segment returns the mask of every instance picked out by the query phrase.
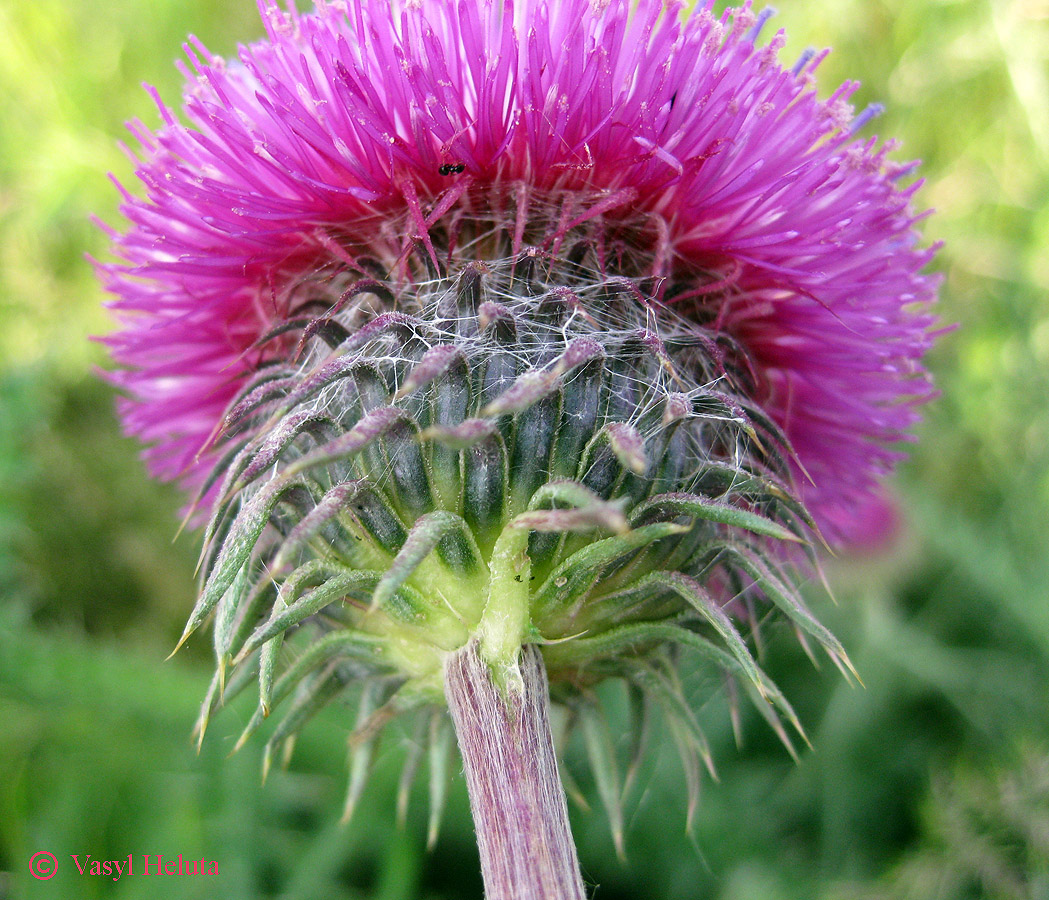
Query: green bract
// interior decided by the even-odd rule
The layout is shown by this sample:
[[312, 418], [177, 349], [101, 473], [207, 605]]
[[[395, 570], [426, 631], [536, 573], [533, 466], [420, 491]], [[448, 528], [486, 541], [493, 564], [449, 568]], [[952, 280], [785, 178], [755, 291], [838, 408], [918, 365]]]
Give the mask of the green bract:
[[[218, 670], [199, 725], [225, 697], [257, 678], [260, 708], [245, 730], [245, 738], [279, 705], [285, 711], [266, 748], [267, 763], [322, 706], [350, 691], [362, 691], [349, 808], [360, 790], [378, 732], [394, 713], [414, 712], [432, 723], [435, 772], [445, 768], [444, 659], [475, 637], [497, 680], [509, 686], [523, 643], [542, 647], [554, 698], [582, 722], [600, 789], [611, 811], [622, 791], [606, 727], [593, 713], [593, 685], [612, 675], [628, 680], [640, 706], [655, 704], [664, 710], [690, 771], [693, 792], [706, 743], [679, 691], [671, 659], [676, 651], [699, 655], [748, 689], [778, 727], [777, 713], [798, 727], [789, 705], [759, 668], [739, 627], [747, 631], [769, 607], [844, 660], [843, 648], [807, 611], [783, 571], [814, 531], [805, 510], [791, 496], [784, 436], [749, 402], [753, 387], [744, 355], [724, 337], [683, 320], [657, 298], [654, 281], [636, 264], [621, 236], [599, 216], [567, 233], [556, 248], [513, 250], [499, 232], [423, 247], [382, 278], [323, 273], [294, 287], [290, 323], [260, 345], [281, 348], [233, 403], [219, 439], [227, 451], [207, 489], [215, 511], [207, 530], [202, 590], [186, 636], [212, 615]], [[674, 285], [660, 284], [660, 297], [673, 297]]]

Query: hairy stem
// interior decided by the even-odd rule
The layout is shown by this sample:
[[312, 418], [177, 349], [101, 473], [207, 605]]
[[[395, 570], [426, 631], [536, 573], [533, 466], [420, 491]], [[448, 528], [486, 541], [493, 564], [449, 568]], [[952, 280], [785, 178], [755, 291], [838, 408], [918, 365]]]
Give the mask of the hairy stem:
[[520, 679], [500, 688], [480, 654], [474, 640], [450, 657], [446, 666], [445, 691], [461, 750], [477, 837], [487, 900], [585, 900], [586, 896], [568, 820], [565, 796], [558, 773], [548, 715], [549, 699], [545, 669], [540, 651], [532, 645], [522, 647], [520, 655]]

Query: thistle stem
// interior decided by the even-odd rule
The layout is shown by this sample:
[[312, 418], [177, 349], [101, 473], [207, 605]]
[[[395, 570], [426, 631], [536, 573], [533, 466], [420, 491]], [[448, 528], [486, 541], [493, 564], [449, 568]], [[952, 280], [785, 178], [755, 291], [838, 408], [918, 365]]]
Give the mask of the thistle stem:
[[549, 700], [546, 673], [541, 654], [534, 646], [526, 645], [520, 650], [520, 681], [515, 680], [501, 690], [473, 640], [450, 657], [446, 665], [445, 692], [461, 750], [479, 848], [486, 900], [585, 900], [586, 894], [570, 829], [564, 790], [559, 778], [548, 714]]

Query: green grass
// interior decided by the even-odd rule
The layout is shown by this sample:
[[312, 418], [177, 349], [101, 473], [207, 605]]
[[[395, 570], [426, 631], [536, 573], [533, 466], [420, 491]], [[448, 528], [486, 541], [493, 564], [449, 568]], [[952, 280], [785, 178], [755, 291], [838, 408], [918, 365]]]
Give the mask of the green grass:
[[[1037, 0], [840, 0], [783, 0], [777, 22], [789, 31], [788, 57], [811, 45], [836, 47], [821, 73], [825, 92], [846, 76], [864, 81], [856, 101], [887, 103], [876, 130], [902, 138], [900, 157], [924, 159], [922, 203], [938, 208], [926, 234], [947, 242], [935, 265], [944, 275], [942, 321], [959, 325], [931, 354], [942, 397], [928, 410], [918, 443], [894, 486], [907, 522], [895, 548], [874, 558], [834, 560], [829, 566], [837, 607], [814, 587], [811, 600], [848, 647], [866, 687], [849, 687], [829, 665], [816, 672], [786, 633], [769, 635], [766, 666], [797, 707], [813, 744], [795, 765], [760, 721], [745, 717], [743, 749], [734, 748], [720, 688], [697, 671], [685, 681], [709, 729], [722, 781], [706, 784], [694, 836], [685, 835], [682, 776], [670, 749], [655, 753], [628, 809], [627, 862], [618, 862], [579, 748], [570, 748], [569, 767], [594, 811], [573, 811], [586, 876], [603, 900], [641, 897], [726, 900], [1049, 897], [1046, 766], [1049, 740], [1049, 426], [1049, 9]], [[105, 355], [87, 336], [110, 328], [85, 254], [104, 256], [105, 240], [88, 215], [116, 222], [116, 194], [104, 173], [131, 181], [131, 165], [117, 148], [125, 118], [157, 121], [142, 80], [177, 98], [179, 77], [172, 63], [188, 31], [222, 54], [262, 33], [251, 0], [111, 0], [102, 6], [82, 0], [0, 1], [0, 873], [0, 897], [456, 898], [481, 896], [463, 786], [458, 785], [437, 851], [426, 855], [424, 785], [403, 831], [393, 827], [396, 779], [407, 736], [388, 742], [354, 824], [338, 826], [349, 713], [337, 708], [306, 730], [290, 769], [259, 785], [260, 740], [224, 759], [248, 712], [241, 706], [219, 716], [199, 758], [188, 736], [210, 673], [205, 639], [165, 664], [191, 601], [193, 538], [173, 542], [179, 498], [150, 481], [113, 418], [111, 392], [92, 374]], [[75, 876], [71, 853], [109, 858], [160, 853], [218, 860], [220, 881]], [[61, 871], [48, 883], [29, 878], [28, 861], [37, 849], [55, 852]]]

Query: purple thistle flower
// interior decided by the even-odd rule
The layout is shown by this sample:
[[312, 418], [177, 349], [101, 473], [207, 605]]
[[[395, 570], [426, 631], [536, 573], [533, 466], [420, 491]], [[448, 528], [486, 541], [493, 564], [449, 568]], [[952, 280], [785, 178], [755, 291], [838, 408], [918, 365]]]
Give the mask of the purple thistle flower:
[[[629, 684], [636, 768], [651, 707], [660, 709], [684, 761], [691, 816], [710, 751], [674, 668], [678, 653], [692, 652], [750, 697], [791, 750], [783, 720], [802, 732], [789, 702], [757, 665], [748, 636], [770, 612], [819, 644], [843, 670], [852, 669], [842, 646], [807, 609], [788, 573], [817, 529], [839, 540], [855, 534], [931, 386], [920, 360], [930, 341], [936, 278], [920, 274], [933, 251], [919, 249], [906, 167], [888, 161], [888, 147], [853, 135], [876, 110], [852, 118], [850, 82], [822, 102], [812, 85], [815, 53], [787, 71], [776, 60], [783, 36], [755, 44], [767, 17], [745, 8], [683, 19], [684, 5], [663, 0], [394, 0], [318, 0], [315, 14], [287, 13], [266, 0], [260, 5], [269, 36], [228, 65], [192, 42], [182, 120], [160, 101], [160, 130], [135, 124], [145, 198], [124, 191], [128, 230], [111, 232], [119, 263], [98, 266], [123, 327], [109, 338], [128, 429], [148, 443], [152, 471], [196, 490], [208, 512], [200, 594], [181, 640], [212, 619], [217, 669], [199, 721], [254, 679], [261, 700], [241, 743], [285, 700], [290, 708], [264, 750], [267, 767], [311, 714], [352, 689], [359, 694], [346, 813], [354, 809], [381, 727], [394, 715], [416, 716], [430, 737], [432, 779], [444, 777], [451, 722], [462, 751], [490, 900], [584, 897], [546, 713], [552, 700], [580, 724], [617, 843], [622, 841], [624, 783], [594, 685], [612, 676]], [[404, 800], [416, 766], [405, 764]]]
[[156, 132], [134, 122], [145, 198], [123, 191], [127, 230], [111, 233], [119, 263], [99, 265], [122, 328], [105, 340], [121, 369], [111, 376], [129, 394], [120, 407], [128, 430], [150, 445], [147, 455], [153, 473], [198, 489], [217, 460], [211, 444], [232, 398], [261, 367], [293, 351], [296, 339], [261, 340], [294, 315], [294, 284], [314, 273], [359, 267], [362, 253], [396, 264], [419, 242], [437, 263], [427, 232], [498, 196], [505, 207], [479, 210], [511, 231], [521, 223], [508, 196], [598, 196], [552, 229], [551, 244], [589, 216], [651, 223], [643, 236], [658, 299], [706, 329], [735, 338], [753, 367], [754, 398], [784, 431], [794, 451], [796, 488], [827, 535], [839, 536], [900, 454], [897, 448], [932, 389], [920, 359], [929, 345], [936, 278], [920, 274], [934, 250], [918, 248], [911, 199], [918, 183], [900, 184], [914, 167], [889, 161], [889, 146], [853, 136], [870, 114], [852, 118], [850, 82], [820, 101], [811, 82], [823, 54], [807, 54], [790, 70], [777, 61], [782, 32], [762, 47], [755, 43], [768, 15], [743, 8], [715, 17], [708, 8], [684, 21], [683, 4], [658, 0], [450, 2], [440, 0], [323, 2], [310, 15], [284, 11], [261, 0], [268, 39], [241, 49], [239, 62], [225, 63], [191, 41], [182, 120], [158, 99], [163, 124]]

